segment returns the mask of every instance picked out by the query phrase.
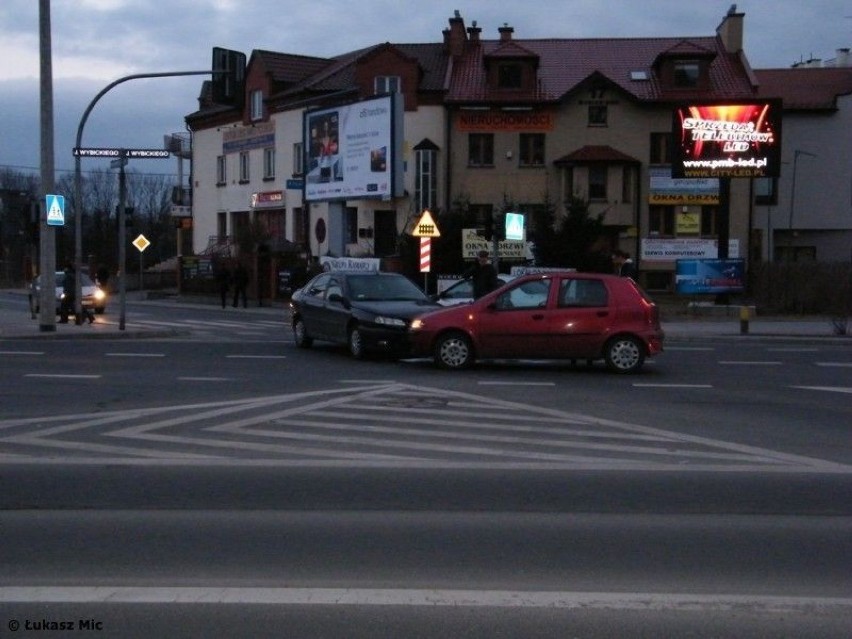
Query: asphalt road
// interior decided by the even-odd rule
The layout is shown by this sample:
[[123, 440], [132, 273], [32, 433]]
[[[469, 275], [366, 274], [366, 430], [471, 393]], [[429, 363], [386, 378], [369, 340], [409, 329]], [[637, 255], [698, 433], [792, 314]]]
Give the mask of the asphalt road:
[[[160, 311], [144, 308], [148, 321], [191, 327], [184, 336], [164, 340], [5, 341], [0, 359], [0, 637], [20, 623], [14, 637], [95, 633], [105, 636], [412, 636], [607, 636], [848, 636], [852, 564], [852, 438], [849, 431], [852, 348], [817, 341], [677, 341], [640, 376], [612, 376], [599, 367], [492, 363], [458, 375], [435, 370], [428, 362], [353, 362], [338, 349], [323, 347], [301, 352], [267, 314], [244, 309]], [[75, 624], [74, 632], [34, 627], [64, 620]]]

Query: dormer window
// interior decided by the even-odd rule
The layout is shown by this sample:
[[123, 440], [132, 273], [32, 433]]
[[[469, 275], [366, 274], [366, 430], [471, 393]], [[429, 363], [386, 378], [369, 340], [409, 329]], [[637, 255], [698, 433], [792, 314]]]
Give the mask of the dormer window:
[[252, 121], [263, 120], [263, 94], [262, 90], [254, 90], [250, 92], [250, 118]]
[[501, 63], [498, 67], [498, 87], [501, 89], [521, 89], [523, 86], [523, 68], [521, 64], [517, 63]]
[[376, 76], [374, 80], [374, 93], [378, 95], [394, 93], [401, 93], [401, 80], [399, 76]]
[[701, 71], [701, 63], [697, 60], [676, 60], [674, 63], [674, 86], [681, 88], [693, 88], [698, 87], [700, 81]]

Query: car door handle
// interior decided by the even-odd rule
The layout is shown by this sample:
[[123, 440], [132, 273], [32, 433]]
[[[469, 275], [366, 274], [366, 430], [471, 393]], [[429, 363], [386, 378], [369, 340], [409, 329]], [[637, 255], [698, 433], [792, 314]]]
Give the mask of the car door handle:
[[544, 319], [544, 315], [542, 314], [533, 314], [532, 317], [533, 320], [542, 320]]

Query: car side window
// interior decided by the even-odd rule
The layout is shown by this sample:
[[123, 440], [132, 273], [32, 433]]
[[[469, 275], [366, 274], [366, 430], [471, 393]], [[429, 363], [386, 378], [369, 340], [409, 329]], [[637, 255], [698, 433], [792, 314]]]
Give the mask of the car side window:
[[328, 284], [325, 294], [325, 299], [328, 300], [331, 295], [336, 294], [341, 296], [343, 295], [341, 283], [335, 278], [330, 278]]
[[566, 279], [561, 282], [558, 307], [599, 307], [608, 305], [608, 293], [605, 285], [603, 281], [595, 279]]
[[496, 308], [501, 309], [534, 309], [546, 307], [551, 283], [550, 279], [542, 279], [529, 281], [513, 286], [497, 297], [495, 301]]
[[331, 275], [320, 275], [311, 282], [307, 291], [307, 295], [314, 297], [323, 297], [331, 279]]

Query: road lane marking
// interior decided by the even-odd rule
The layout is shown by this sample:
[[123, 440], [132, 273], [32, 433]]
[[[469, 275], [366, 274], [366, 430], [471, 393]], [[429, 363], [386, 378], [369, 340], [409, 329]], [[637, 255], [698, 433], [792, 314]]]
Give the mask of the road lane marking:
[[131, 352], [109, 352], [104, 354], [105, 357], [129, 357], [152, 358], [162, 358], [166, 357], [166, 353], [153, 353]]
[[852, 363], [846, 362], [817, 362], [815, 366], [824, 367], [852, 367]]
[[484, 386], [555, 386], [555, 382], [527, 382], [505, 381], [478, 381], [477, 384]]
[[14, 356], [18, 355], [27, 356], [40, 355], [44, 355], [44, 351], [0, 351], [0, 355], [7, 355]]
[[103, 376], [99, 374], [43, 374], [32, 373], [28, 374], [25, 374], [24, 377], [33, 378], [52, 378], [75, 379], [97, 379]]
[[717, 362], [720, 365], [746, 365], [769, 366], [778, 366], [783, 364], [783, 362], [777, 361], [765, 361], [733, 360], [721, 360]]
[[97, 603], [196, 605], [227, 604], [282, 605], [448, 607], [539, 608], [650, 611], [705, 611], [728, 612], [734, 610], [776, 615], [817, 614], [843, 614], [852, 607], [852, 598], [838, 597], [784, 596], [737, 594], [695, 594], [652, 592], [601, 592], [445, 589], [234, 587], [104, 586], [0, 586], [0, 601], [10, 603], [92, 604]]
[[791, 386], [791, 388], [820, 391], [833, 392], [852, 394], [852, 388], [844, 387], [813, 386]]
[[282, 355], [260, 355], [238, 354], [225, 355], [225, 359], [286, 359], [286, 356]]
[[675, 388], [708, 389], [714, 388], [714, 386], [710, 384], [693, 384], [667, 383], [634, 383], [633, 386], [636, 387], [663, 388]]

